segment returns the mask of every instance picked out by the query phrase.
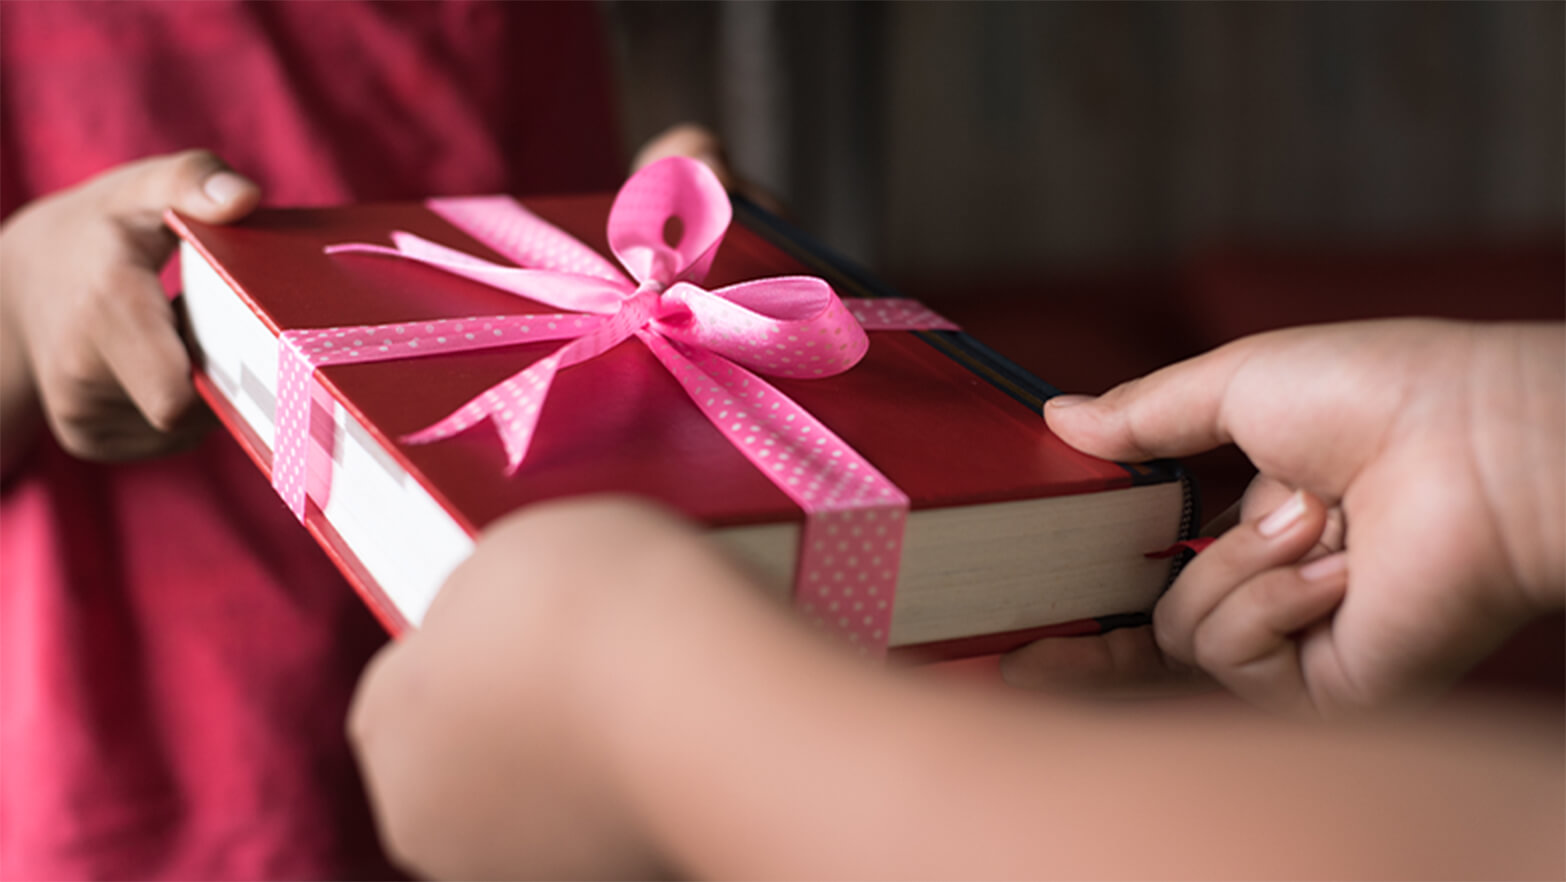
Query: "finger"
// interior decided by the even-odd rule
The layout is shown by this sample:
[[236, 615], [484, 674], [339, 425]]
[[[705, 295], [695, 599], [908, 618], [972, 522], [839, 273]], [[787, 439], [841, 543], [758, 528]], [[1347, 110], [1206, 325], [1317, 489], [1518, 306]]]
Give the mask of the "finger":
[[[193, 408], [189, 416], [170, 432], [162, 432], [152, 427], [120, 387], [116, 385], [91, 391], [79, 389], [66, 398], [65, 406], [51, 407], [46, 403], [44, 413], [61, 448], [71, 455], [84, 460], [106, 462], [140, 459], [176, 452], [193, 445], [205, 434], [205, 425], [198, 430], [198, 425], [210, 420], [205, 408]], [[55, 400], [46, 385], [39, 389], [46, 402]]]
[[1151, 627], [1117, 629], [1101, 635], [1042, 639], [1002, 656], [1000, 667], [1003, 679], [1013, 687], [1045, 692], [1078, 694], [1083, 693], [1117, 697], [1143, 697], [1204, 691], [1213, 688], [1213, 681], [1200, 670], [1172, 663], [1158, 650]]
[[1154, 609], [1154, 630], [1159, 647], [1177, 661], [1195, 666], [1194, 636], [1196, 628], [1224, 598], [1261, 572], [1294, 562], [1311, 549], [1320, 536], [1325, 520], [1325, 509], [1319, 500], [1303, 491], [1296, 491], [1280, 506], [1257, 522], [1241, 525], [1224, 534], [1183, 569], [1178, 578]]
[[1258, 474], [1253, 478], [1240, 499], [1237, 523], [1255, 523], [1280, 506], [1298, 489], [1264, 474]]
[[[1258, 475], [1250, 484], [1238, 505], [1238, 523], [1254, 523], [1279, 506], [1295, 491], [1294, 487], [1264, 475]], [[1342, 506], [1338, 504], [1328, 504], [1326, 522], [1321, 536], [1312, 550], [1305, 555], [1306, 560], [1326, 555], [1343, 549], [1345, 545], [1346, 522]]]
[[126, 165], [95, 183], [101, 189], [106, 208], [114, 216], [138, 229], [158, 230], [164, 211], [170, 208], [207, 223], [228, 223], [249, 213], [259, 202], [260, 190], [255, 184], [232, 170], [218, 157], [208, 150], [191, 150], [152, 158]]
[[197, 399], [190, 375], [190, 357], [178, 334], [175, 313], [155, 273], [144, 268], [126, 264], [111, 274], [107, 282], [115, 290], [101, 300], [104, 313], [94, 323], [91, 333], [108, 369], [151, 426], [161, 432], [169, 432], [178, 427]]
[[1256, 338], [1248, 338], [1122, 384], [1096, 398], [1081, 396], [1057, 396], [1047, 401], [1043, 412], [1050, 428], [1066, 442], [1083, 451], [1107, 459], [1134, 461], [1195, 454], [1229, 443], [1232, 438], [1224, 413], [1224, 398], [1234, 375], [1245, 362]]
[[1320, 624], [1340, 605], [1347, 587], [1346, 555], [1340, 553], [1298, 566], [1280, 567], [1260, 573], [1223, 598], [1195, 629], [1193, 649], [1197, 664], [1237, 696], [1265, 709], [1296, 715], [1317, 716], [1321, 713], [1302, 665], [1298, 634]]

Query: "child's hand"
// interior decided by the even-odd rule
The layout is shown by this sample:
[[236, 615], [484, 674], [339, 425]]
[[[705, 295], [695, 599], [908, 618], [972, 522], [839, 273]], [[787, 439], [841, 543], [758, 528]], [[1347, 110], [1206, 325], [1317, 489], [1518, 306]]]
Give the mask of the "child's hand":
[[175, 237], [162, 225], [162, 213], [171, 207], [206, 222], [227, 223], [247, 214], [259, 201], [259, 190], [208, 151], [191, 151], [132, 162], [20, 209], [0, 230], [0, 327], [4, 336], [0, 396], [5, 466], [13, 464], [37, 430], [38, 406], [64, 449], [85, 459], [116, 460], [156, 455], [189, 444], [209, 422], [191, 387], [189, 357], [178, 333], [176, 317], [157, 275], [175, 246]]
[[[1467, 325], [1430, 321], [1394, 321], [1296, 329], [1248, 338], [1117, 388], [1096, 400], [1056, 399], [1044, 411], [1052, 430], [1083, 451], [1120, 460], [1189, 455], [1232, 441], [1248, 454], [1261, 473], [1243, 501], [1241, 521], [1190, 564], [1155, 610], [1153, 631], [1159, 649], [1175, 662], [1199, 666], [1243, 697], [1269, 707], [1324, 716], [1420, 696], [1449, 683], [1532, 617], [1562, 606], [1566, 583], [1566, 352], [1561, 325]], [[1047, 676], [1033, 667], [1060, 651], [1039, 643], [1008, 658], [1009, 677], [1020, 682]]]

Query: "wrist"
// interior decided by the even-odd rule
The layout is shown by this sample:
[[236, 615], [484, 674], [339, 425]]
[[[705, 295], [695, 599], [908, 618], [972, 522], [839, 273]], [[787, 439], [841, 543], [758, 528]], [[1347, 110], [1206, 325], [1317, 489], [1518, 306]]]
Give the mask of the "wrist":
[[1551, 323], [1498, 325], [1482, 328], [1473, 374], [1472, 432], [1474, 455], [1491, 516], [1496, 524], [1508, 567], [1526, 608], [1535, 615], [1566, 608], [1566, 473], [1566, 325]]

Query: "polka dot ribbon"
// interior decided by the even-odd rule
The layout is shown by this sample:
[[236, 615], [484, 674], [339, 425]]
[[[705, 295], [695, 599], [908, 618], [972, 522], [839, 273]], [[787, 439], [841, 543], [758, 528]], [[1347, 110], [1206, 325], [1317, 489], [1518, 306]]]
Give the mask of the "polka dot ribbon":
[[359, 244], [330, 246], [328, 253], [391, 256], [438, 268], [567, 312], [285, 331], [279, 338], [278, 423], [272, 483], [297, 516], [303, 518], [307, 499], [321, 507], [331, 490], [331, 402], [312, 377], [318, 367], [485, 349], [536, 341], [569, 340], [562, 348], [481, 393], [435, 424], [400, 439], [407, 443], [437, 442], [487, 420], [496, 426], [512, 474], [524, 460], [554, 375], [634, 337], [650, 348], [716, 429], [807, 513], [796, 573], [795, 602], [808, 621], [842, 636], [868, 655], [885, 652], [909, 499], [896, 486], [829, 429], [758, 375], [819, 379], [856, 365], [869, 346], [865, 330], [956, 330], [954, 325], [914, 301], [888, 298], [843, 302], [819, 277], [772, 277], [709, 290], [700, 287], [732, 218], [727, 194], [704, 164], [673, 157], [650, 165], [627, 181], [610, 210], [607, 241], [626, 274], [604, 257], [505, 196], [429, 200], [431, 210], [518, 265], [505, 267], [400, 231], [391, 235], [393, 247]]

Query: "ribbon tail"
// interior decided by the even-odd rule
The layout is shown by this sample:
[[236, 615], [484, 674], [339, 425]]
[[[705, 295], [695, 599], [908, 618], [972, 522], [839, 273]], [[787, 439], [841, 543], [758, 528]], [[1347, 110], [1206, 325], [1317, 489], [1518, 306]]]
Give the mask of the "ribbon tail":
[[680, 383], [704, 415], [763, 473], [806, 512], [795, 579], [795, 602], [808, 621], [843, 636], [866, 654], [884, 654], [888, 642], [909, 498], [851, 447], [801, 407], [758, 376], [712, 352], [677, 344], [647, 330], [637, 334]]
[[423, 444], [451, 437], [487, 419], [493, 420], [506, 454], [508, 475], [514, 474], [525, 459], [535, 433], [538, 417], [561, 362], [563, 348], [481, 393], [438, 422], [401, 438], [404, 443]]
[[430, 210], [470, 236], [520, 265], [597, 278], [620, 284], [625, 283], [625, 277], [610, 261], [577, 239], [534, 214], [509, 196], [434, 198], [425, 203]]
[[461, 277], [553, 307], [595, 313], [609, 313], [617, 309], [629, 284], [625, 279], [607, 280], [598, 276], [501, 265], [445, 246], [410, 233], [396, 231], [391, 234], [395, 247], [361, 243], [344, 243], [327, 246], [325, 252], [330, 255], [349, 254], [371, 255], [405, 260]]

